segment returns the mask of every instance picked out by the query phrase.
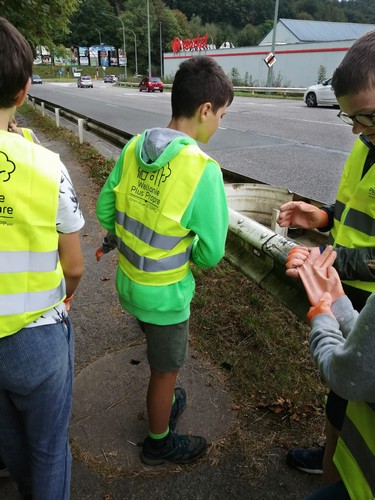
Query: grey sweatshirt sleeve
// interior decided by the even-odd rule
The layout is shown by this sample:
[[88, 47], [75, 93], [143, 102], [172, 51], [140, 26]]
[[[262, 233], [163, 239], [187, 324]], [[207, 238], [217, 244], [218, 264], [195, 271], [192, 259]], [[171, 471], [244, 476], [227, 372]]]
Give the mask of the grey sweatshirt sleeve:
[[[359, 315], [352, 307], [346, 296], [336, 300], [334, 308], [337, 319], [325, 314], [315, 316], [312, 321], [312, 328], [309, 339], [310, 347], [314, 361], [327, 384], [332, 390], [345, 399], [375, 402], [375, 294], [372, 294], [364, 308]], [[345, 331], [352, 327], [345, 338], [339, 328]]]

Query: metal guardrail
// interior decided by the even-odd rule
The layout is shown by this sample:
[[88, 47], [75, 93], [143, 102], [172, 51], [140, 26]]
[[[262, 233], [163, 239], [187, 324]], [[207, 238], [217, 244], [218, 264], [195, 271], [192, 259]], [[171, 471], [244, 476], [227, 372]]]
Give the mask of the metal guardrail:
[[[246, 92], [254, 95], [257, 94], [273, 94], [287, 96], [303, 95], [307, 88], [296, 88], [274, 87], [260, 87], [238, 86], [234, 86], [234, 91], [241, 92]], [[130, 87], [138, 87], [139, 83], [137, 82], [117, 82], [117, 85], [121, 86]], [[164, 88], [170, 89], [172, 88], [172, 84], [164, 84]]]
[[133, 136], [133, 134], [121, 131], [115, 128], [67, 108], [59, 106], [54, 103], [45, 100], [28, 94], [28, 98], [35, 109], [38, 104], [41, 108], [42, 112], [46, 109], [55, 114], [57, 124], [59, 121], [59, 117], [62, 116], [74, 123], [79, 124], [79, 121], [82, 120], [83, 128], [92, 132], [117, 146], [123, 147]]
[[[325, 243], [326, 236], [314, 231], [303, 232], [302, 236], [304, 239], [301, 243], [297, 243], [297, 238], [301, 239], [299, 234], [295, 240], [277, 234], [268, 227], [245, 215], [229, 207], [229, 228], [226, 246], [226, 259], [237, 268], [261, 287], [273, 295], [292, 311], [305, 320], [308, 307], [307, 300], [301, 284], [296, 280], [288, 278], [285, 274], [285, 264], [288, 251], [297, 244], [312, 245]], [[84, 127], [113, 144], [124, 146], [133, 135], [124, 132], [63, 107], [58, 107], [54, 104], [29, 95], [34, 107], [39, 104], [43, 110], [47, 109], [55, 113], [57, 121], [60, 114], [64, 116], [69, 120], [75, 122], [83, 121]], [[222, 168], [225, 182], [255, 183], [262, 184], [257, 181]], [[291, 192], [292, 199], [303, 200], [317, 205], [321, 202], [307, 199]]]

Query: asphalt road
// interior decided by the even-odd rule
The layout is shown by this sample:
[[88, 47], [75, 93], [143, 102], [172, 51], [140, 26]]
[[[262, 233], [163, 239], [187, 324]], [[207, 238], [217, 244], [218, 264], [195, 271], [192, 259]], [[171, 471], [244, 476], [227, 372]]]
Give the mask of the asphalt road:
[[[223, 121], [222, 125], [207, 145], [202, 145], [203, 149], [220, 163], [226, 170], [231, 170], [267, 184], [285, 187], [296, 193], [321, 202], [330, 203], [334, 201], [343, 166], [355, 139], [350, 127], [341, 122], [337, 117], [338, 108], [308, 108], [301, 100], [277, 99], [246, 97], [236, 97]], [[76, 111], [86, 116], [108, 124], [123, 131], [134, 134], [155, 126], [166, 126], [171, 116], [170, 93], [140, 93], [137, 88], [129, 88], [119, 87], [99, 81], [94, 81], [94, 89], [78, 89], [75, 83], [47, 83], [32, 86], [29, 92], [31, 96], [38, 97]]]

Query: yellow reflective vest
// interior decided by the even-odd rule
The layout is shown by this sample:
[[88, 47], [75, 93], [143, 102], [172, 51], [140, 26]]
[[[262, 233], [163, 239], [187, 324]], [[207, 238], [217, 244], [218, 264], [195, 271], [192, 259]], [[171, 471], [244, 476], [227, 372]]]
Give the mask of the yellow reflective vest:
[[[346, 163], [339, 187], [335, 204], [334, 217], [334, 224], [330, 234], [329, 243], [336, 247], [356, 248], [371, 247], [375, 247], [375, 170], [373, 166], [361, 180], [362, 168], [357, 168], [364, 165], [369, 150], [359, 137], [358, 138]], [[354, 281], [344, 281], [347, 285], [371, 292], [375, 292], [375, 282], [367, 282], [356, 280]]]
[[167, 285], [182, 280], [188, 272], [192, 243], [195, 235], [179, 223], [187, 208], [206, 166], [208, 158], [195, 144], [186, 145], [170, 162], [157, 171], [147, 172], [138, 168], [135, 153], [137, 138], [127, 146], [121, 180], [114, 190], [116, 197], [116, 234], [118, 238], [119, 264], [121, 269], [130, 279], [139, 284], [153, 286]]
[[334, 456], [334, 461], [349, 494], [351, 499], [356, 500], [370, 500], [375, 498], [375, 404], [356, 401], [349, 401], [343, 426]]
[[65, 283], [58, 253], [58, 234], [56, 230], [56, 222], [61, 174], [58, 155], [25, 140], [20, 135], [0, 131], [0, 337], [13, 334], [38, 318], [46, 311], [63, 301], [65, 294]]
[[34, 142], [32, 134], [30, 129], [26, 128], [22, 128], [22, 134], [25, 139], [31, 142]]

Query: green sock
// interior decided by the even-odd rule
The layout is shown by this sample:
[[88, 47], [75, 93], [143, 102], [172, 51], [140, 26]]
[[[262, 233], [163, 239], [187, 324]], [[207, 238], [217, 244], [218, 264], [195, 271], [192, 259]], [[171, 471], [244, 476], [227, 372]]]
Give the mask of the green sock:
[[166, 437], [169, 433], [169, 427], [167, 427], [166, 431], [161, 434], [153, 434], [150, 430], [149, 433], [149, 437], [155, 440], [161, 440]]

